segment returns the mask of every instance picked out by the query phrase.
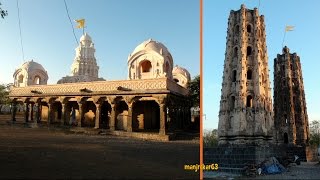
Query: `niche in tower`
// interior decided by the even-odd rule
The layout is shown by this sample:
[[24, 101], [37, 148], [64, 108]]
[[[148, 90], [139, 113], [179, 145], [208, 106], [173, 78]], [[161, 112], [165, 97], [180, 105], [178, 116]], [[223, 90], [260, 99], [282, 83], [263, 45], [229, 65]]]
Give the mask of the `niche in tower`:
[[250, 56], [252, 53], [252, 48], [253, 47], [249, 46], [247, 48], [247, 56]]
[[253, 99], [251, 95], [248, 95], [247, 98], [247, 104], [246, 102], [247, 107], [252, 107], [252, 99]]
[[252, 71], [253, 70], [249, 69], [247, 71], [247, 80], [252, 80]]
[[231, 96], [230, 108], [232, 111], [235, 107], [235, 96]]
[[235, 47], [233, 53], [233, 57], [237, 57], [238, 53], [238, 47]]
[[247, 33], [251, 33], [252, 32], [252, 28], [250, 24], [248, 25], [247, 26]]
[[237, 72], [238, 71], [234, 70], [232, 72], [232, 82], [236, 82], [236, 76]]

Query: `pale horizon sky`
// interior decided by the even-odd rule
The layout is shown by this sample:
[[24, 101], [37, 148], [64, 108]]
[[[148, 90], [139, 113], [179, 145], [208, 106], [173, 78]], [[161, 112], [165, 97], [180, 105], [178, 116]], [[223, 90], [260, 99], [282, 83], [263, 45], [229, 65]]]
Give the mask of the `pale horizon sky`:
[[[295, 52], [300, 56], [305, 92], [309, 123], [313, 120], [320, 120], [320, 113], [319, 109], [320, 105], [319, 83], [315, 79], [320, 76], [318, 54], [320, 51], [320, 25], [318, 11], [320, 5], [320, 1], [315, 1], [307, 0], [303, 1], [295, 0], [285, 0], [281, 1], [271, 0], [266, 1], [260, 0], [259, 15], [264, 15], [265, 19], [267, 42], [267, 49], [269, 65], [269, 76], [272, 89], [273, 87], [273, 62], [277, 55], [282, 53], [282, 49], [281, 45], [283, 40], [285, 26], [290, 25], [295, 26], [294, 31], [287, 32], [284, 45], [287, 45], [291, 53]], [[218, 127], [218, 115], [219, 111], [222, 82], [223, 67], [225, 56], [226, 45], [227, 27], [230, 10], [239, 10], [242, 3], [248, 8], [252, 9], [259, 6], [259, 0], [230, 0], [220, 1], [204, 0], [204, 25], [203, 29], [204, 37], [204, 49], [203, 78], [204, 82], [203, 97], [204, 101], [203, 104], [205, 117], [203, 123], [204, 129], [210, 130]], [[273, 94], [273, 88], [270, 92]]]
[[[99, 66], [99, 76], [107, 80], [122, 80], [127, 79], [127, 59], [129, 54], [142, 42], [151, 38], [164, 44], [168, 49], [173, 57], [174, 65], [178, 65], [187, 69], [193, 77], [200, 73], [199, 57], [200, 31], [199, 25], [200, 13], [199, 0], [178, 1], [164, 0], [137, 0], [133, 1], [123, 0], [93, 0], [89, 1], [81, 0], [66, 0], [74, 27], [77, 25], [73, 20], [83, 18], [87, 21], [85, 31], [91, 36], [96, 49], [95, 57]], [[48, 84], [55, 84], [61, 78], [70, 74], [70, 68], [75, 56], [75, 49], [78, 45], [74, 38], [71, 26], [65, 8], [63, 0], [18, 0], [19, 4], [23, 43], [25, 58], [23, 61], [21, 50], [18, 21], [17, 0], [1, 0], [2, 8], [8, 11], [8, 15], [4, 19], [0, 19], [0, 56], [0, 83], [13, 83], [13, 72], [25, 61], [33, 60], [41, 64], [48, 72], [49, 77]], [[78, 42], [82, 34], [82, 29], [75, 29]]]

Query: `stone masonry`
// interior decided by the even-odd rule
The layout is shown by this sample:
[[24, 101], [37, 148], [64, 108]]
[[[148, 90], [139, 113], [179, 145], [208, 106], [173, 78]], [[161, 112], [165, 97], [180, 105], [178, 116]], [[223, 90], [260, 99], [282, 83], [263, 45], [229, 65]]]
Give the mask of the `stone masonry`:
[[274, 61], [274, 115], [276, 135], [276, 143], [280, 144], [282, 143], [287, 144], [300, 145], [304, 145], [308, 144], [309, 138], [309, 130], [307, 110], [305, 96], [300, 58], [296, 53], [291, 54], [286, 46], [284, 46], [282, 55], [278, 54]]
[[221, 95], [219, 118], [219, 144], [239, 144], [254, 143], [261, 144], [272, 140], [273, 133], [273, 118], [271, 92], [269, 77], [268, 63], [264, 17], [263, 15], [259, 16], [257, 8], [253, 10], [248, 9], [242, 4], [241, 9], [237, 11], [231, 10], [228, 22], [227, 40], [226, 47]]

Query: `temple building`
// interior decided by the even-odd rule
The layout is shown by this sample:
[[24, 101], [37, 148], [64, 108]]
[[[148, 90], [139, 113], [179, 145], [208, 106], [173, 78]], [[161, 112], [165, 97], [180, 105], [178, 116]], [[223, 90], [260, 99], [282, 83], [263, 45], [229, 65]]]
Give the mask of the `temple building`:
[[[26, 106], [25, 117], [25, 122], [41, 123], [45, 122], [49, 125], [56, 124], [63, 126], [72, 126], [83, 128], [105, 129], [114, 134], [123, 134], [151, 139], [159, 139], [168, 140], [175, 136], [175, 132], [185, 129], [191, 123], [191, 115], [190, 111], [191, 105], [187, 98], [188, 92], [187, 85], [190, 80], [190, 73], [185, 69], [177, 66], [173, 69], [174, 66], [173, 59], [168, 49], [161, 43], [150, 39], [137, 46], [129, 56], [127, 61], [128, 65], [128, 80], [106, 81], [98, 77], [98, 72], [99, 68], [94, 55], [95, 50], [90, 36], [86, 33], [81, 37], [79, 46], [76, 50], [76, 55], [71, 70], [71, 76], [64, 77], [58, 81], [58, 84], [46, 85], [47, 76], [40, 76], [41, 83], [38, 85], [31, 83], [23, 85], [17, 84], [12, 88], [9, 96], [12, 100], [13, 109], [12, 114], [12, 120], [16, 121], [16, 105], [22, 103]], [[46, 72], [38, 63], [32, 62], [28, 69], [39, 69]], [[34, 71], [26, 71], [22, 76], [35, 78]], [[15, 73], [15, 82], [19, 82], [19, 71]]]
[[237, 11], [231, 10], [228, 21], [227, 39], [226, 48], [221, 95], [218, 132], [219, 138], [219, 144], [228, 144], [265, 143], [272, 141], [273, 131], [273, 117], [271, 93], [269, 75], [264, 16], [259, 14], [257, 8], [252, 10], [248, 9], [242, 4], [241, 9]]
[[309, 127], [307, 111], [303, 81], [301, 65], [300, 58], [296, 53], [290, 53], [289, 48], [285, 46], [283, 49], [282, 54], [278, 54], [274, 61], [274, 115], [276, 135], [276, 143], [281, 144], [306, 145], [308, 144], [310, 134], [309, 133]]

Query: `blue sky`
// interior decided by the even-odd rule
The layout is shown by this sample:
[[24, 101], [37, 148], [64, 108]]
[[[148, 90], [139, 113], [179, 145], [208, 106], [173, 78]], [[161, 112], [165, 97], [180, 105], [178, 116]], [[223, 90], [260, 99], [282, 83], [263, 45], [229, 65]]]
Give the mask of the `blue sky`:
[[[187, 68], [192, 76], [198, 75], [200, 71], [199, 56], [199, 36], [200, 32], [199, 25], [199, 0], [190, 0], [186, 1], [178, 0], [174, 1], [170, 0], [90, 0], [66, 0], [72, 20], [82, 18], [86, 18], [86, 31], [92, 37], [96, 50], [96, 59], [100, 67], [99, 76], [109, 80], [116, 80], [127, 79], [127, 58], [137, 45], [150, 38], [162, 42], [169, 50], [173, 56], [174, 64]], [[72, 32], [71, 26], [66, 13], [63, 0], [19, 0], [22, 32], [25, 60], [32, 60], [41, 63], [48, 72], [49, 76], [48, 84], [54, 84], [62, 77], [70, 74], [70, 67], [74, 58], [77, 45]], [[8, 83], [13, 82], [13, 71], [23, 63], [20, 42], [16, 0], [0, 0], [2, 4], [1, 8], [8, 10], [8, 16], [0, 20], [0, 83]], [[78, 40], [82, 34], [82, 30], [75, 29]]]
[[[271, 85], [273, 88], [273, 61], [277, 54], [282, 53], [282, 44], [285, 26], [290, 25], [295, 26], [294, 31], [286, 33], [285, 43], [290, 49], [291, 53], [296, 52], [300, 57], [302, 66], [307, 105], [307, 110], [309, 118], [309, 122], [313, 120], [320, 120], [320, 113], [319, 109], [320, 105], [319, 82], [320, 73], [319, 69], [320, 65], [319, 57], [320, 49], [320, 24], [318, 11], [320, 6], [320, 1], [316, 1], [306, 0], [302, 1], [298, 0], [284, 0], [280, 1], [272, 0], [261, 0], [259, 10], [260, 15], [264, 15], [265, 17], [268, 53]], [[231, 10], [236, 10], [240, 9], [241, 4], [245, 4], [247, 8], [252, 9], [259, 6], [259, 0], [226, 0], [222, 1], [204, 0], [204, 54], [203, 73], [204, 85], [204, 113], [206, 118], [204, 120], [204, 129], [212, 129], [218, 127], [218, 120], [219, 104], [221, 93], [221, 88], [224, 58], [226, 47], [226, 41], [228, 17]]]

